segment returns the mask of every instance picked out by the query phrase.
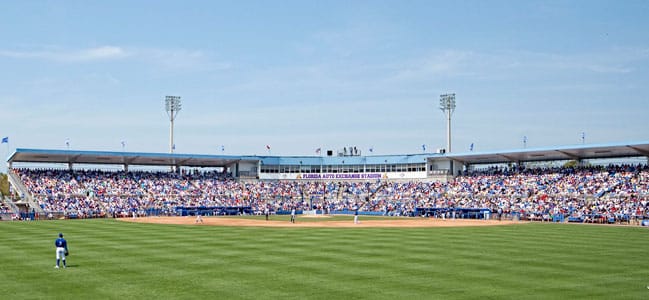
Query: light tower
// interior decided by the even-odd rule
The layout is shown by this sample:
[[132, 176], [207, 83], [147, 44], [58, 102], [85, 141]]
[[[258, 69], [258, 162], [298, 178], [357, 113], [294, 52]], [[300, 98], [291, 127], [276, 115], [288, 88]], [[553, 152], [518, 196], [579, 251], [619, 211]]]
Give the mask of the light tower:
[[170, 120], [170, 142], [169, 147], [170, 153], [173, 153], [175, 149], [174, 138], [174, 121], [178, 113], [181, 109], [181, 103], [180, 96], [165, 96], [165, 108]]
[[446, 152], [449, 153], [451, 152], [451, 117], [456, 107], [455, 92], [451, 94], [446, 94], [440, 95], [440, 109], [446, 114], [447, 120], [447, 145]]

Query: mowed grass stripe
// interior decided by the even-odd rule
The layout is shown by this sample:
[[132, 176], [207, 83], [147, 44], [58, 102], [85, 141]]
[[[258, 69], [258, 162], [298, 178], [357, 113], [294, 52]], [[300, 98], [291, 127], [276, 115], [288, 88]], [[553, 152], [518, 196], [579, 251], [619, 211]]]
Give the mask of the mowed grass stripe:
[[[75, 220], [69, 221], [0, 223], [1, 252], [8, 255], [0, 276], [0, 291], [23, 298], [45, 298], [94, 297], [110, 299], [160, 298], [244, 298], [333, 299], [456, 298], [558, 298], [643, 299], [649, 297], [649, 265], [644, 258], [649, 242], [647, 228], [566, 225], [562, 224], [530, 224], [511, 226], [456, 228], [355, 228], [351, 229], [309, 228], [250, 228], [162, 225], [126, 223], [112, 220]], [[54, 240], [58, 232], [64, 232], [71, 248], [70, 269], [54, 270]]]

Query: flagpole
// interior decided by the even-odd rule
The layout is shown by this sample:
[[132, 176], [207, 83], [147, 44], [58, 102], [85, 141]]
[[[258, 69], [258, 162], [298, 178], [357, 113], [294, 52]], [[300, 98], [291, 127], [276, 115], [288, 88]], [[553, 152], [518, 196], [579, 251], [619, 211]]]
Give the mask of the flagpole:
[[[8, 157], [9, 151], [9, 140], [8, 136], [2, 138], [2, 143], [5, 144], [6, 144], [5, 150], [5, 154], [4, 157]], [[7, 175], [8, 173], [8, 165], [6, 170]]]

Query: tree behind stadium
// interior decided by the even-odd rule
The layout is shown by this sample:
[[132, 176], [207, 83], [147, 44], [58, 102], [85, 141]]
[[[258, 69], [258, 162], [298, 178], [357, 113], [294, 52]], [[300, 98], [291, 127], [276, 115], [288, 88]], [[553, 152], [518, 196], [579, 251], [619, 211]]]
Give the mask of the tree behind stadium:
[[0, 195], [4, 196], [8, 196], [9, 194], [9, 184], [7, 174], [0, 173]]

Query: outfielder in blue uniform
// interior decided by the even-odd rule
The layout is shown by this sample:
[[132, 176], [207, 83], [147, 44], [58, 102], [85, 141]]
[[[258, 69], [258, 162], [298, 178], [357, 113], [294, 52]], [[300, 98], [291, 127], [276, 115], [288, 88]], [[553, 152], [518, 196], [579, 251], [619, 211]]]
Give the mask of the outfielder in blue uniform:
[[59, 269], [60, 265], [60, 262], [62, 259], [63, 263], [63, 268], [66, 268], [66, 256], [68, 252], [67, 241], [63, 238], [63, 234], [59, 232], [59, 238], [55, 240], [56, 252], [56, 264], [55, 268]]

